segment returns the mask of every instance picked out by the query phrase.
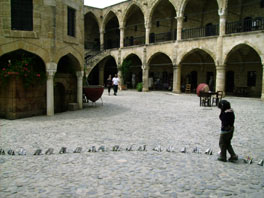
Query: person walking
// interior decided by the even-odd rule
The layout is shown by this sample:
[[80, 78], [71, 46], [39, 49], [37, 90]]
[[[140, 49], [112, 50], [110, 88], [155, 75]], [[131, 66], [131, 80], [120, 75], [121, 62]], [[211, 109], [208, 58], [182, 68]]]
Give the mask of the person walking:
[[221, 130], [219, 142], [219, 146], [221, 151], [220, 155], [218, 158], [219, 162], [220, 161], [226, 162], [226, 151], [228, 151], [231, 156], [229, 159], [230, 162], [234, 162], [234, 161], [238, 160], [238, 156], [235, 153], [231, 144], [232, 136], [233, 138], [234, 129], [235, 115], [233, 109], [231, 109], [231, 107], [230, 103], [226, 100], [221, 100], [218, 105], [218, 107], [221, 111], [219, 117], [221, 121]]
[[109, 77], [108, 77], [106, 82], [108, 90], [108, 95], [110, 95], [112, 84], [112, 78], [110, 74]]
[[113, 84], [114, 94], [116, 97], [118, 89], [119, 79], [117, 74], [115, 74], [115, 76], [112, 80]]

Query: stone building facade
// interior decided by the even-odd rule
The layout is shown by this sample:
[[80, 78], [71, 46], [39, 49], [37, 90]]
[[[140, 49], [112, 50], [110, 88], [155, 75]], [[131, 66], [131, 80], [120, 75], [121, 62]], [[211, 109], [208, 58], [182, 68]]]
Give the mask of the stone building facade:
[[[86, 74], [90, 83], [103, 84], [108, 75], [118, 71], [123, 62], [128, 60], [132, 63], [130, 75], [136, 75], [136, 82], [143, 82], [143, 90], [171, 90], [176, 93], [183, 92], [186, 84], [191, 84], [193, 92], [199, 83], [208, 83], [212, 77], [213, 81], [212, 89], [216, 91], [223, 91], [228, 95], [250, 96], [264, 99], [264, 77], [263, 73], [264, 57], [263, 43], [264, 39], [264, 0], [253, 0], [249, 1], [243, 0], [131, 0], [102, 9], [84, 7]], [[128, 79], [128, 87], [132, 81]]]
[[[41, 89], [41, 94], [21, 94], [17, 96], [8, 93], [7, 88], [0, 85], [0, 116], [11, 110], [16, 115], [16, 110], [26, 105], [27, 98], [20, 98], [35, 95], [42, 100], [41, 111], [48, 115], [67, 110], [67, 103], [77, 103], [79, 108], [82, 109], [82, 98], [83, 76], [91, 84], [99, 84], [104, 85], [108, 75], [118, 73], [121, 78], [120, 67], [124, 61], [130, 61], [129, 77], [126, 81], [128, 87], [132, 87], [132, 76], [134, 76], [136, 83], [143, 82], [143, 91], [156, 90], [169, 90], [176, 93], [182, 93], [186, 84], [191, 84], [193, 92], [199, 83], [206, 83], [213, 82], [211, 88], [216, 91], [223, 91], [227, 94], [257, 97], [264, 100], [264, 46], [264, 0], [130, 0], [102, 9], [85, 6], [83, 0], [22, 0], [0, 0], [0, 60], [1, 64], [12, 60], [17, 52], [22, 52], [37, 57], [40, 64], [34, 66], [43, 68], [47, 75], [46, 83]], [[12, 93], [17, 94], [19, 86], [12, 85]], [[17, 98], [15, 108], [12, 102], [8, 102], [10, 97]], [[1, 70], [4, 65], [0, 65]]]
[[[67, 109], [67, 103], [77, 103], [80, 109], [82, 106], [82, 88], [84, 65], [84, 27], [83, 23], [84, 19], [83, 10], [84, 8], [83, 1], [77, 0], [25, 0], [21, 1], [15, 0], [0, 0], [0, 53], [1, 71], [5, 66], [7, 59], [11, 62], [15, 59], [18, 51], [37, 58], [42, 63], [34, 66], [39, 67], [43, 65], [44, 71], [47, 75], [45, 86], [38, 87], [27, 89], [23, 94], [23, 87], [12, 85], [13, 82], [7, 86], [0, 86], [0, 116], [12, 119], [41, 114], [53, 115], [56, 112], [61, 112]], [[35, 108], [33, 103], [41, 103], [41, 107]], [[26, 94], [33, 88], [33, 94]], [[40, 97], [36, 92], [44, 93]], [[34, 109], [28, 109], [30, 105]]]

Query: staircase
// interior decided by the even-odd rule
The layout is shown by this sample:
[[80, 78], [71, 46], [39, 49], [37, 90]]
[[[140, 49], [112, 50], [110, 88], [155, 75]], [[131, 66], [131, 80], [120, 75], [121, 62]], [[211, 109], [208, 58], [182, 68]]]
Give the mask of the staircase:
[[89, 51], [85, 53], [85, 68], [92, 68], [105, 57], [109, 55], [110, 55], [110, 50], [106, 50], [104, 51]]

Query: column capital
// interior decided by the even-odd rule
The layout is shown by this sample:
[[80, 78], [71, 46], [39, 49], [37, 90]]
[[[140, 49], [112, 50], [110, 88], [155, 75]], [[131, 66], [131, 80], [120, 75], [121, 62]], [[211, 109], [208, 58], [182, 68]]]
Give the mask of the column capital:
[[173, 68], [174, 70], [179, 68], [179, 65], [175, 64], [173, 64]]
[[84, 75], [84, 71], [78, 71], [77, 70], [76, 75], [78, 78], [82, 78]]
[[147, 65], [143, 65], [141, 66], [142, 70], [149, 70], [150, 66], [149, 68], [149, 65], [145, 64]]
[[216, 70], [225, 70], [226, 69], [226, 65], [224, 64], [222, 65], [216, 65]]
[[221, 17], [226, 17], [226, 9], [221, 8], [219, 9], [218, 10], [218, 15]]
[[176, 16], [175, 19], [179, 20], [183, 20], [184, 18], [184, 16]]
[[55, 70], [56, 73], [57, 67], [57, 63], [53, 62], [48, 62], [50, 63], [46, 63], [46, 68], [47, 72], [49, 70]]
[[53, 79], [56, 72], [56, 70], [51, 69], [47, 69], [49, 70], [46, 70], [47, 78], [49, 79]]

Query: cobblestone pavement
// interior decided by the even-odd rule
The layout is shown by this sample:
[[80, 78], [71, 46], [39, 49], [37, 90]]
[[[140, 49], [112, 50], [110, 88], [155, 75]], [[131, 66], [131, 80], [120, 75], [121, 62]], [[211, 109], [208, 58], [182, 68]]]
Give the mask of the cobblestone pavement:
[[[0, 155], [0, 198], [16, 197], [20, 198], [25, 197], [61, 198], [74, 197], [140, 197], [255, 197], [263, 198], [264, 192], [264, 167], [257, 165], [256, 161], [264, 159], [264, 104], [260, 99], [227, 97], [236, 113], [236, 129], [233, 140], [233, 146], [240, 158], [239, 163], [221, 162], [217, 161], [219, 132], [220, 126], [219, 109], [215, 107], [200, 107], [198, 96], [190, 94], [183, 94], [179, 95], [167, 92], [155, 92], [141, 93], [134, 91], [126, 91], [118, 92], [118, 96], [108, 96], [106, 90], [103, 96], [104, 106], [99, 100], [95, 106], [90, 104], [82, 110], [57, 114], [53, 117], [41, 116], [16, 120], [0, 120], [0, 147], [6, 150], [24, 148], [27, 152], [27, 156], [18, 156]], [[44, 152], [49, 148], [54, 148], [55, 154], [35, 156], [34, 151], [40, 148]], [[147, 151], [128, 151], [124, 149], [132, 144], [137, 148], [142, 145], [147, 145]], [[108, 151], [92, 153], [86, 151], [92, 146], [98, 147], [103, 144]], [[254, 158], [253, 164], [245, 164], [242, 158], [248, 155]], [[67, 154], [57, 154], [62, 146], [67, 147]], [[161, 145], [164, 151], [160, 152], [151, 150], [157, 145]], [[170, 145], [174, 146], [176, 152], [168, 152], [164, 150]], [[121, 151], [113, 152], [111, 148], [115, 145], [120, 145]], [[213, 155], [207, 155], [203, 152], [208, 148], [213, 149]], [[72, 151], [77, 147], [82, 147], [83, 151], [78, 154]], [[196, 146], [201, 150], [200, 154], [191, 152]], [[187, 153], [179, 152], [183, 147], [187, 148]]]

